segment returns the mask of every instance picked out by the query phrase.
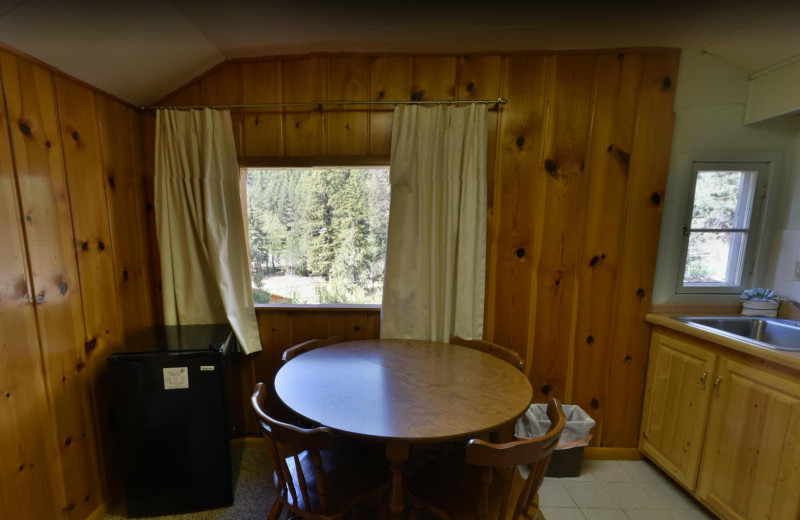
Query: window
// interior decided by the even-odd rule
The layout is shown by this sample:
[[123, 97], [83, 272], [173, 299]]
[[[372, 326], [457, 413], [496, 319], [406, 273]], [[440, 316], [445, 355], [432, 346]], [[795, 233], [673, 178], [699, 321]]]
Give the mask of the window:
[[682, 293], [736, 293], [751, 285], [759, 236], [759, 223], [761, 219], [761, 207], [767, 186], [767, 163], [718, 163], [694, 162], [692, 174], [692, 195], [683, 231], [682, 261], [677, 292]]
[[253, 294], [255, 303], [290, 304], [381, 304], [389, 207], [389, 167], [314, 167], [310, 168], [251, 168], [246, 170], [247, 214]]

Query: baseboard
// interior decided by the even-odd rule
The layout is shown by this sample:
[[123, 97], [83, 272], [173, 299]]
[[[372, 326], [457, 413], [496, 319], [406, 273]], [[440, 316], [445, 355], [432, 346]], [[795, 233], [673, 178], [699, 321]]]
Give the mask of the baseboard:
[[100, 503], [97, 507], [85, 520], [103, 520], [108, 513], [116, 506], [121, 497], [118, 495]]
[[644, 458], [640, 451], [636, 448], [594, 447], [586, 447], [584, 453], [584, 459], [589, 460], [643, 460]]
[[232, 449], [266, 449], [266, 445], [264, 439], [260, 436], [250, 436], [244, 437], [235, 438], [230, 441], [230, 445]]

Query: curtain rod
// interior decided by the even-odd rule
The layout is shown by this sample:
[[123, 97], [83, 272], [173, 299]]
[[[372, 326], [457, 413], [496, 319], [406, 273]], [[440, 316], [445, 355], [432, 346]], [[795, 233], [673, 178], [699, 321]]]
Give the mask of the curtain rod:
[[412, 105], [422, 105], [426, 104], [441, 105], [446, 104], [450, 105], [463, 104], [483, 104], [499, 106], [509, 102], [504, 98], [498, 98], [495, 100], [433, 100], [411, 101], [407, 100], [365, 101], [342, 100], [338, 101], [318, 101], [287, 103], [232, 104], [196, 105], [172, 106], [144, 106], [140, 108], [144, 110], [185, 109], [200, 109], [204, 108], [221, 109], [244, 108], [273, 108], [286, 107], [319, 106], [320, 108], [324, 105], [397, 105], [401, 104]]

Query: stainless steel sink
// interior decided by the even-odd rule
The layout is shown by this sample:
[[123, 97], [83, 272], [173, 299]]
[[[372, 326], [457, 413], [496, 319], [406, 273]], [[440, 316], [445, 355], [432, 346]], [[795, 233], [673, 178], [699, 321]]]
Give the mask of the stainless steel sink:
[[682, 316], [675, 319], [694, 326], [737, 339], [744, 339], [764, 347], [779, 350], [800, 351], [800, 323], [784, 319], [735, 316], [736, 317]]

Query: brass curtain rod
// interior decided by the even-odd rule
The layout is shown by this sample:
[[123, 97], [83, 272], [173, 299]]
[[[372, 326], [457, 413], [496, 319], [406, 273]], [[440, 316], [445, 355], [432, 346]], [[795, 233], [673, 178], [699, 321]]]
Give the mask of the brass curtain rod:
[[502, 105], [508, 102], [506, 98], [498, 98], [495, 100], [433, 100], [411, 101], [407, 100], [363, 101], [344, 100], [336, 101], [319, 101], [284, 103], [235, 104], [194, 105], [174, 106], [150, 106], [142, 107], [142, 110], [189, 109], [197, 109], [210, 108], [214, 109], [251, 108], [269, 108], [292, 107], [311, 106], [338, 105], [397, 105], [401, 104], [414, 105], [442, 105], [473, 104]]

